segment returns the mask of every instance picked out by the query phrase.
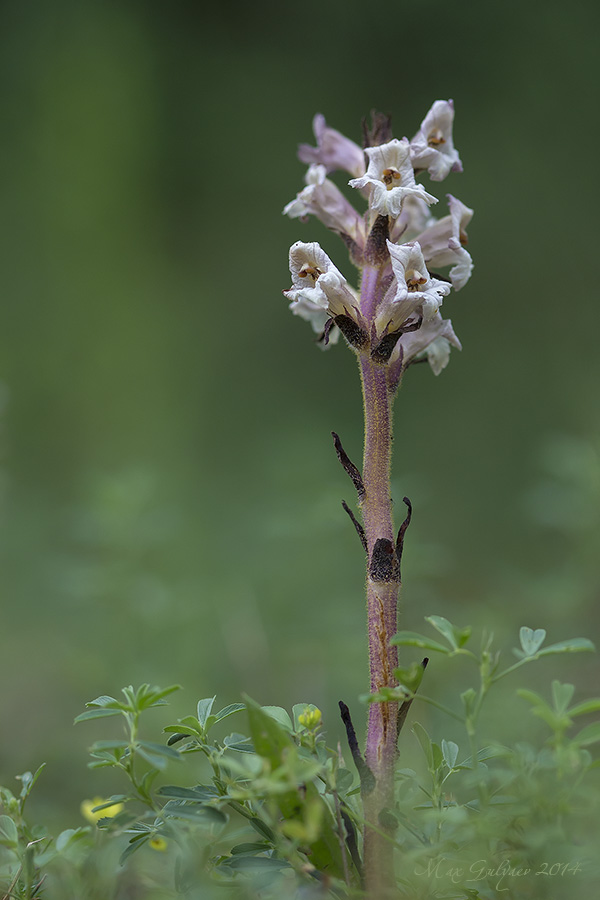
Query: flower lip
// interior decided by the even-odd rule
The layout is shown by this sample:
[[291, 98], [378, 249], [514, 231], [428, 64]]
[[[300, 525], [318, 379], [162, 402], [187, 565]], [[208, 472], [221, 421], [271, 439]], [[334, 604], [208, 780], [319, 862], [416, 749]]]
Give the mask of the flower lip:
[[411, 148], [408, 140], [404, 137], [402, 140], [394, 139], [385, 144], [367, 148], [365, 151], [370, 161], [366, 172], [362, 177], [349, 180], [350, 186], [361, 190], [367, 188], [370, 193], [369, 207], [383, 215], [399, 216], [406, 196], [417, 196], [429, 205], [437, 202], [437, 198], [426, 192], [422, 186], [416, 184], [411, 159]]

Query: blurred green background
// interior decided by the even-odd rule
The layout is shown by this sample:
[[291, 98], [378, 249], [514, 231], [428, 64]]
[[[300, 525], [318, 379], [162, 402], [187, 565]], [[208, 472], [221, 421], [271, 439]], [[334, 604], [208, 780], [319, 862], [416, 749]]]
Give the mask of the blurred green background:
[[[192, 713], [196, 699], [216, 693], [224, 704], [245, 691], [266, 705], [311, 701], [323, 707], [332, 741], [339, 735], [335, 702], [342, 697], [362, 716], [356, 698], [367, 685], [362, 554], [339, 501], [353, 495], [332, 449], [330, 430], [339, 432], [351, 457], [360, 460], [362, 431], [359, 383], [353, 356], [341, 345], [321, 354], [306, 323], [290, 315], [280, 291], [288, 287], [287, 252], [293, 240], [319, 240], [348, 278], [354, 277], [342, 244], [319, 224], [285, 220], [280, 211], [302, 186], [304, 168], [295, 158], [297, 142], [312, 142], [311, 116], [322, 111], [331, 125], [360, 141], [360, 119], [374, 107], [392, 114], [396, 136], [413, 135], [433, 100], [453, 97], [456, 107], [455, 139], [466, 170], [437, 186], [476, 209], [469, 242], [477, 266], [469, 286], [444, 304], [465, 347], [438, 379], [423, 365], [409, 371], [396, 406], [394, 495], [409, 495], [416, 510], [405, 550], [402, 627], [419, 631], [430, 613], [493, 630], [509, 649], [521, 624], [548, 629], [549, 640], [598, 635], [598, 547], [600, 535], [598, 302], [594, 275], [598, 132], [596, 46], [600, 15], [596, 3], [449, 2], [385, 3], [331, 2], [227, 4], [122, 0], [31, 2], [3, 1], [0, 8], [1, 199], [1, 603], [0, 782], [45, 760], [49, 766], [36, 790], [44, 815], [77, 822], [80, 797], [120, 787], [85, 769], [85, 749], [103, 729], [71, 724], [85, 701], [131, 682], [182, 683], [170, 715]], [[597, 688], [598, 663], [592, 656], [543, 661], [532, 681], [576, 678], [582, 697]], [[449, 703], [453, 674], [437, 661], [428, 671], [428, 692]], [[515, 716], [511, 684], [503, 700], [508, 731]]]

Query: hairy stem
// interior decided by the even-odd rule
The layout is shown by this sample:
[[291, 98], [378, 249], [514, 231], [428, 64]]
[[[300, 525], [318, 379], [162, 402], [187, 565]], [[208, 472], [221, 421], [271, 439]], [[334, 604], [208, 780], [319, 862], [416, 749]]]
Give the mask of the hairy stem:
[[[364, 402], [365, 432], [363, 475], [365, 494], [361, 505], [367, 546], [367, 600], [370, 689], [374, 694], [383, 687], [395, 685], [393, 670], [398, 666], [398, 650], [388, 643], [397, 630], [397, 606], [400, 583], [392, 511], [390, 481], [393, 394], [388, 385], [387, 368], [366, 356], [361, 356], [360, 367]], [[370, 705], [365, 759], [375, 778], [375, 788], [364, 796], [364, 811], [367, 824], [364, 844], [365, 880], [369, 897], [379, 900], [394, 891], [393, 844], [381, 831], [388, 832], [389, 824], [381, 814], [385, 807], [393, 806], [394, 788], [394, 768], [396, 756], [398, 703], [374, 703]], [[379, 281], [373, 269], [366, 269], [363, 274], [362, 306], [365, 311], [372, 311], [375, 306], [373, 294], [377, 294]]]

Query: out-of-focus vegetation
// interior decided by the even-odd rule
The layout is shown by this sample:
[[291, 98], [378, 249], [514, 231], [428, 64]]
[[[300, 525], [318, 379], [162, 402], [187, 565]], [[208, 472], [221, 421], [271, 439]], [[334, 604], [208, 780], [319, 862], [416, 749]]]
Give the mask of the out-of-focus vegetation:
[[[296, 143], [310, 140], [314, 111], [358, 141], [361, 117], [375, 106], [392, 114], [397, 136], [412, 136], [433, 99], [454, 97], [457, 113], [455, 137], [466, 170], [443, 185], [477, 211], [469, 233], [477, 270], [467, 288], [447, 305], [464, 349], [437, 380], [424, 366], [410, 370], [396, 404], [395, 490], [398, 500], [407, 493], [416, 509], [405, 551], [402, 628], [419, 628], [424, 614], [437, 614], [507, 634], [524, 622], [558, 640], [580, 634], [597, 639], [599, 507], [598, 306], [590, 264], [594, 257], [593, 153], [599, 123], [589, 113], [599, 12], [592, 3], [530, 5], [426, 2], [399, 10], [348, 2], [207, 7], [186, 2], [5, 2], [0, 12], [1, 193], [0, 319], [2, 680], [0, 782], [48, 762], [31, 802], [39, 816], [73, 826], [81, 798], [91, 793], [83, 753], [91, 738], [71, 730], [83, 700], [131, 682], [182, 683], [180, 711], [210, 691], [229, 703], [244, 690], [264, 703], [289, 707], [308, 696], [324, 710], [365, 690], [363, 560], [339, 503], [348, 488], [329, 441], [334, 428], [353, 457], [360, 457], [362, 415], [353, 356], [340, 346], [324, 354], [312, 346], [310, 328], [289, 314], [279, 291], [289, 286], [286, 250], [295, 239], [319, 240], [349, 277], [345, 250], [317, 223], [289, 222], [279, 212], [302, 186], [303, 166], [295, 160]], [[561, 661], [560, 679], [586, 685], [598, 677], [598, 662], [591, 656]], [[442, 701], [455, 685], [431, 666], [427, 690]], [[553, 676], [553, 661], [539, 663], [543, 685]]]

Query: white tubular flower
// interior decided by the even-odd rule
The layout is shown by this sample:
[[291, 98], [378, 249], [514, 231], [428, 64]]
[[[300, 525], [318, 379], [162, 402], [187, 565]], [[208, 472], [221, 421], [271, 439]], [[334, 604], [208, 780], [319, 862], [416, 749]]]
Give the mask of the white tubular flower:
[[304, 300], [328, 312], [330, 316], [346, 315], [355, 318], [360, 317], [354, 298], [347, 286], [347, 282], [317, 242], [306, 243], [298, 241], [289, 250], [289, 264], [292, 277], [292, 288], [282, 293], [293, 302]]
[[458, 153], [453, 145], [452, 128], [454, 116], [454, 106], [452, 100], [444, 101], [439, 100], [434, 102], [422, 123], [420, 129], [411, 142], [411, 152], [414, 169], [427, 169], [432, 180], [441, 181], [448, 175], [450, 171], [463, 172], [462, 165]]
[[425, 323], [432, 319], [437, 314], [445, 296], [451, 291], [451, 285], [431, 277], [427, 269], [420, 246], [417, 242], [395, 245], [388, 241], [387, 245], [390, 253], [392, 267], [396, 282], [390, 289], [384, 298], [377, 316], [376, 325], [380, 333], [385, 330], [392, 332], [400, 328], [412, 315], [421, 315]]
[[350, 174], [357, 177], [363, 174], [366, 169], [363, 150], [359, 146], [336, 130], [327, 126], [325, 118], [322, 114], [316, 114], [313, 120], [313, 129], [317, 143], [316, 148], [306, 144], [300, 144], [298, 151], [299, 160], [308, 164], [320, 164], [325, 166], [328, 173], [340, 169], [345, 170]]
[[439, 375], [448, 363], [450, 356], [450, 347], [453, 346], [458, 349], [463, 349], [460, 342], [453, 330], [451, 320], [444, 320], [438, 312], [429, 322], [424, 322], [419, 329], [402, 335], [393, 356], [398, 360], [401, 354], [403, 369], [415, 360], [426, 357], [435, 375]]
[[450, 280], [455, 290], [460, 290], [467, 282], [471, 274], [473, 267], [472, 259], [465, 247], [468, 241], [466, 228], [473, 215], [473, 210], [451, 195], [447, 194], [450, 214], [436, 222], [420, 234], [417, 239], [422, 249], [424, 258], [429, 267], [436, 269], [447, 266], [453, 266], [449, 273]]
[[326, 166], [313, 164], [309, 168], [305, 177], [306, 187], [298, 193], [297, 198], [286, 205], [282, 213], [292, 218], [301, 218], [310, 214], [314, 215], [329, 229], [349, 235], [360, 247], [364, 242], [364, 222], [362, 218], [333, 182], [326, 178]]
[[429, 205], [437, 202], [436, 198], [426, 192], [423, 187], [415, 183], [413, 167], [410, 157], [410, 145], [407, 138], [401, 140], [393, 139], [388, 143], [366, 149], [369, 159], [369, 163], [366, 174], [361, 177], [349, 181], [350, 186], [359, 189], [369, 188], [370, 192], [370, 208], [384, 215], [399, 216], [406, 196], [417, 196]]

